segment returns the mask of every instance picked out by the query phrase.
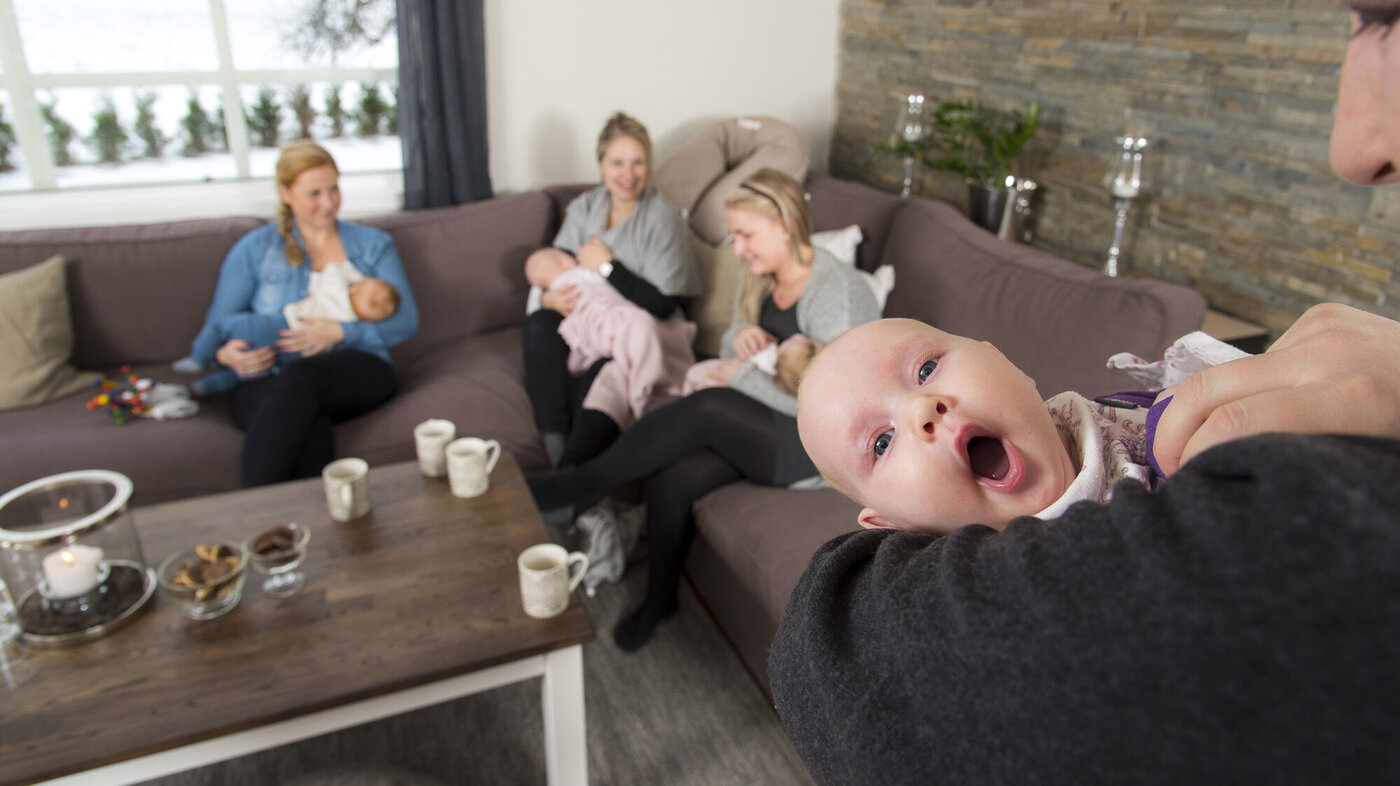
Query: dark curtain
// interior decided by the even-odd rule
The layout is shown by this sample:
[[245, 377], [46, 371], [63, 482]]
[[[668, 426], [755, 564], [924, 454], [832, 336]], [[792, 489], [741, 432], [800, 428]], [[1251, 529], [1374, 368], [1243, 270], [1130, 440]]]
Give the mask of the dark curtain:
[[460, 204], [493, 196], [488, 167], [485, 81], [483, 0], [397, 0], [399, 61], [399, 127], [404, 159], [404, 208], [417, 209]]

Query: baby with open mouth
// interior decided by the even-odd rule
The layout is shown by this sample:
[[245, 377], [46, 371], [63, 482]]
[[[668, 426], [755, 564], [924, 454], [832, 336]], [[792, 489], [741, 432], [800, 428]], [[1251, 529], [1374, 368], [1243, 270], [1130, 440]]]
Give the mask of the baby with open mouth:
[[1105, 501], [1117, 480], [1130, 477], [1151, 488], [1159, 478], [1148, 463], [1149, 439], [1146, 410], [1108, 407], [1069, 391], [1044, 401], [1030, 378], [989, 343], [956, 336], [910, 319], [884, 319], [855, 327], [830, 344], [809, 366], [799, 388], [798, 423], [800, 438], [812, 462], [832, 486], [865, 507], [858, 516], [860, 525], [942, 533], [976, 522], [1000, 529], [1018, 515], [1053, 518], [1077, 500]]

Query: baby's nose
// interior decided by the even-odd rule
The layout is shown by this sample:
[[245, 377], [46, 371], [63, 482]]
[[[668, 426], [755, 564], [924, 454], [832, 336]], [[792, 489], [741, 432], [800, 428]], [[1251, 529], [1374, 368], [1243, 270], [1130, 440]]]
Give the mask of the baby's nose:
[[949, 411], [950, 405], [948, 401], [940, 396], [920, 398], [917, 403], [915, 409], [912, 413], [915, 426], [920, 429], [927, 439], [934, 439], [940, 424]]

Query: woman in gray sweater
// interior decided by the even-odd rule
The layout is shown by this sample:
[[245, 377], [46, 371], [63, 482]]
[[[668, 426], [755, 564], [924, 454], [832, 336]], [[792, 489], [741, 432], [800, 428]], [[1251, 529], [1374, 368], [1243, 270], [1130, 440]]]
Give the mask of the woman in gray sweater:
[[[665, 320], [702, 291], [699, 273], [684, 221], [650, 182], [651, 144], [645, 125], [621, 111], [611, 116], [600, 133], [597, 146], [598, 169], [603, 183], [572, 200], [551, 248], [542, 249], [535, 254], [569, 254], [582, 266], [601, 274], [618, 293], [659, 320]], [[580, 293], [575, 286], [546, 291], [532, 287], [523, 334], [526, 387], [549, 458], [556, 467], [572, 464], [598, 455], [617, 435], [621, 428], [606, 413], [573, 404], [582, 400], [605, 359], [599, 361], [574, 383], [568, 369], [569, 347], [558, 333], [561, 323], [573, 310]]]
[[[767, 485], [787, 485], [817, 475], [796, 434], [796, 398], [778, 388], [773, 379], [749, 363], [741, 365], [725, 387], [704, 389], [643, 417], [597, 458], [563, 471], [529, 479], [531, 490], [542, 510], [585, 507], [626, 482], [646, 477], [649, 588], [643, 605], [617, 627], [613, 638], [622, 649], [635, 650], [649, 639], [657, 623], [675, 611], [680, 573], [694, 530], [691, 504], [714, 489], [741, 478]], [[852, 268], [811, 244], [812, 223], [801, 185], [785, 173], [766, 168], [752, 175], [726, 201], [726, 218], [736, 254], [748, 267], [731, 326], [723, 338], [722, 356], [744, 360], [766, 347], [799, 332], [823, 346], [851, 327], [880, 317], [879, 308], [869, 287]]]

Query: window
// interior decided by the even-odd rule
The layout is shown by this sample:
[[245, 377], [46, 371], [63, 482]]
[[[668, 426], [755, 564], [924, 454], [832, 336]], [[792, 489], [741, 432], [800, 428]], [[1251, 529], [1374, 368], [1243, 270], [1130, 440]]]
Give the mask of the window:
[[100, 187], [223, 181], [271, 176], [279, 145], [308, 134], [330, 150], [343, 172], [387, 172], [403, 168], [396, 124], [397, 53], [393, 0], [348, 3], [327, 0], [0, 0], [0, 193]]

